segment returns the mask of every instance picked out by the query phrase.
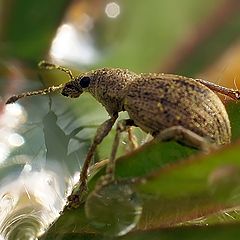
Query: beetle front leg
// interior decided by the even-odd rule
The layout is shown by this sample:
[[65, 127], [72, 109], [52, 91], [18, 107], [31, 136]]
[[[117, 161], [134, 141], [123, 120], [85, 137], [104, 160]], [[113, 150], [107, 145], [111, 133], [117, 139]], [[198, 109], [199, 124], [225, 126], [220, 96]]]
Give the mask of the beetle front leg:
[[87, 176], [90, 163], [95, 152], [97, 147], [108, 134], [112, 128], [115, 122], [118, 117], [118, 114], [114, 114], [111, 118], [107, 120], [99, 126], [96, 133], [92, 143], [88, 152], [81, 171], [80, 175], [80, 179], [79, 181], [80, 185], [75, 189], [73, 191], [69, 197], [68, 196], [68, 201], [67, 208], [77, 208], [80, 204], [83, 198], [84, 193], [87, 191]]
[[181, 126], [172, 126], [174, 127], [170, 127], [158, 133], [154, 134], [153, 135], [154, 138], [160, 141], [166, 141], [175, 140], [185, 145], [199, 149], [206, 152], [209, 151], [210, 147], [212, 147], [213, 144], [205, 138], [197, 134], [192, 131], [185, 128]]

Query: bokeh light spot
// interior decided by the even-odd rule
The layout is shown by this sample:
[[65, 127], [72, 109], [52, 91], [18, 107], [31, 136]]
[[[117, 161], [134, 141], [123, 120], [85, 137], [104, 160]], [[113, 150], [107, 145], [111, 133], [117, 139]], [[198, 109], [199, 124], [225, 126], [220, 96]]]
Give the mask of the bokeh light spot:
[[115, 18], [119, 16], [120, 12], [120, 6], [115, 2], [111, 2], [107, 4], [105, 8], [105, 12], [108, 17], [111, 18]]

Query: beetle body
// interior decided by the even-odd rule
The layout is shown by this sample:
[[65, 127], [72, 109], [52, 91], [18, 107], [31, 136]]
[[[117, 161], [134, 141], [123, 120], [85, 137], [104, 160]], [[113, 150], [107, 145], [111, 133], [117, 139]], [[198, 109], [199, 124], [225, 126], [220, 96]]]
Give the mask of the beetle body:
[[[155, 136], [163, 130], [175, 126], [180, 126], [192, 131], [202, 137], [206, 138], [210, 143], [223, 144], [229, 143], [231, 138], [231, 131], [230, 124], [227, 113], [223, 104], [217, 95], [208, 87], [198, 82], [194, 79], [170, 74], [136, 74], [127, 70], [119, 69], [108, 69], [104, 68], [89, 72], [66, 84], [62, 91], [63, 96], [78, 97], [73, 95], [72, 85], [76, 86], [78, 94], [84, 91], [90, 92], [106, 109], [110, 115], [114, 114], [121, 111], [127, 111], [130, 117], [136, 125], [146, 132]], [[82, 82], [86, 82], [86, 78], [90, 83], [82, 87]]]
[[8, 99], [7, 104], [12, 103], [23, 97], [38, 95], [42, 95], [59, 90], [63, 96], [74, 98], [78, 97], [84, 92], [88, 92], [94, 96], [106, 109], [111, 117], [118, 115], [118, 112], [127, 111], [133, 123], [144, 131], [151, 134], [155, 137], [165, 130], [174, 127], [181, 127], [192, 132], [212, 143], [219, 145], [229, 143], [231, 138], [231, 130], [228, 115], [223, 104], [214, 91], [218, 92], [237, 100], [240, 100], [240, 92], [236, 90], [226, 88], [200, 79], [196, 79], [170, 74], [158, 74], [154, 73], [142, 74], [137, 74], [126, 69], [112, 68], [104, 68], [95, 70], [73, 77], [71, 71], [63, 67], [42, 61], [38, 66], [48, 69], [58, 69], [67, 73], [71, 80], [65, 84], [57, 86], [52, 86], [46, 89], [15, 95]]
[[13, 103], [22, 98], [35, 95], [43, 95], [51, 92], [60, 91], [62, 95], [73, 98], [77, 98], [84, 92], [89, 92], [105, 107], [111, 117], [101, 124], [97, 130], [95, 136], [84, 161], [80, 175], [79, 186], [73, 190], [72, 194], [68, 197], [68, 207], [78, 207], [82, 200], [87, 187], [87, 179], [90, 163], [96, 149], [112, 128], [118, 117], [118, 112], [127, 111], [131, 118], [118, 123], [115, 137], [105, 176], [99, 185], [105, 184], [114, 180], [115, 157], [119, 140], [119, 134], [130, 126], [135, 125], [139, 127], [144, 131], [153, 135], [153, 137], [162, 141], [167, 140], [174, 139], [190, 146], [203, 150], [207, 150], [209, 144], [218, 145], [230, 143], [231, 137], [231, 130], [227, 112], [219, 97], [213, 92], [217, 92], [236, 100], [240, 100], [240, 92], [237, 90], [226, 88], [204, 80], [185, 77], [169, 74], [157, 74], [153, 73], [145, 74], [137, 74], [127, 70], [106, 68], [94, 70], [74, 77], [69, 69], [53, 64], [42, 61], [39, 66], [46, 69], [58, 69], [68, 74], [70, 78], [69, 82], [56, 86], [52, 86], [46, 89], [23, 93], [9, 98], [6, 103]]

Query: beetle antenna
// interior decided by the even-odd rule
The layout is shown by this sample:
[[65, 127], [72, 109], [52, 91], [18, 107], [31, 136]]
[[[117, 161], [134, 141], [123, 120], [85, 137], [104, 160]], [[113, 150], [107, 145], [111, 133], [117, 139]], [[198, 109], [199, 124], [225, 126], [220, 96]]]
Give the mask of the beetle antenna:
[[30, 96], [39, 95], [43, 95], [53, 92], [63, 89], [63, 84], [61, 84], [57, 86], [51, 86], [45, 89], [29, 92], [24, 93], [17, 95], [15, 95], [9, 98], [6, 102], [6, 104], [10, 104], [15, 102], [20, 99], [23, 98]]
[[38, 66], [40, 67], [38, 68], [51, 70], [53, 69], [57, 69], [66, 73], [67, 73], [71, 80], [75, 80], [74, 79], [72, 72], [68, 69], [64, 67], [54, 64], [44, 61], [40, 61], [42, 62], [39, 62]]
[[[53, 92], [63, 89], [63, 85], [61, 84], [57, 86], [52, 86], [45, 89], [29, 92], [24, 93], [10, 97], [6, 102], [6, 104], [10, 104], [15, 102], [22, 98], [24, 98], [29, 96], [40, 95], [44, 95]], [[49, 69], [47, 70], [57, 69], [64, 72], [69, 76], [71, 80], [75, 80], [74, 79], [72, 72], [68, 69], [64, 67], [54, 64], [45, 61], [41, 61], [38, 65], [40, 69]]]

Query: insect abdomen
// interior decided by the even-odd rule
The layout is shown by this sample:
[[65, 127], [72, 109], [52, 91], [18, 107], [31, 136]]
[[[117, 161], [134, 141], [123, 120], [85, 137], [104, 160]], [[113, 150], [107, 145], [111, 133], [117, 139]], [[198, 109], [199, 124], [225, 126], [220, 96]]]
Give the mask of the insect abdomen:
[[155, 75], [146, 75], [137, 79], [130, 85], [129, 90], [124, 102], [124, 108], [129, 114], [130, 118], [134, 120], [135, 124], [137, 125], [145, 131], [152, 134], [160, 132], [168, 127], [177, 126], [181, 126], [194, 132], [206, 138], [210, 141], [219, 144], [230, 143], [231, 134], [230, 123], [224, 105], [215, 93], [205, 86], [196, 82], [192, 79], [171, 75], [153, 74]]

